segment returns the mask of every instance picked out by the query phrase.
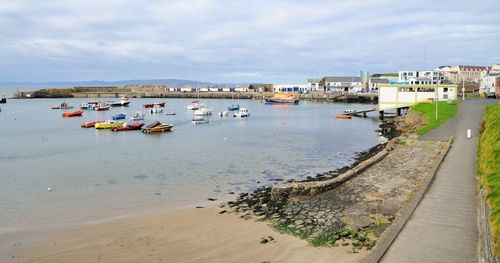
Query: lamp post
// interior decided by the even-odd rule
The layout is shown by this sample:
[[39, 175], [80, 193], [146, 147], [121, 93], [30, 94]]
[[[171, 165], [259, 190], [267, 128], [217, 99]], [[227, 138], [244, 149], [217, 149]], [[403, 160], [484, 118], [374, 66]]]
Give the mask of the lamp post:
[[436, 80], [435, 97], [435, 118], [437, 121], [438, 117], [438, 100], [439, 96], [438, 94], [439, 80]]
[[465, 100], [465, 86], [464, 77], [462, 74], [462, 100]]

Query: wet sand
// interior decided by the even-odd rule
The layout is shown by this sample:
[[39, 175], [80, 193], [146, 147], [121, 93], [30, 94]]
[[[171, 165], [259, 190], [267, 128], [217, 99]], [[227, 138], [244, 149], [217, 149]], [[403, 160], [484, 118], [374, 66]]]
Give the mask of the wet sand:
[[[115, 220], [103, 223], [81, 226], [75, 228], [41, 234], [33, 234], [36, 238], [24, 233], [29, 238], [17, 243], [12, 243], [13, 236], [0, 237], [0, 241], [4, 246], [9, 238], [7, 255], [10, 262], [358, 262], [369, 253], [363, 250], [355, 254], [348, 253], [349, 247], [315, 248], [304, 241], [289, 235], [281, 234], [272, 229], [263, 222], [242, 219], [232, 214], [218, 214], [218, 208], [185, 209], [154, 215], [149, 215], [133, 218]], [[261, 238], [271, 236], [275, 240], [261, 245]]]

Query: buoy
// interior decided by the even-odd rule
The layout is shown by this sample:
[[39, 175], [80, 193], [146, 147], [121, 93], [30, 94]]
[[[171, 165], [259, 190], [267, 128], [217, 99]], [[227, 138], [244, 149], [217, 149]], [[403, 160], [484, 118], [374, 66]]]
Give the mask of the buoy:
[[49, 187], [47, 190], [50, 192], [51, 190], [52, 192], [52, 188]]
[[227, 137], [224, 137], [224, 140], [227, 140]]
[[467, 129], [467, 138], [471, 138], [472, 137], [471, 134], [471, 129]]

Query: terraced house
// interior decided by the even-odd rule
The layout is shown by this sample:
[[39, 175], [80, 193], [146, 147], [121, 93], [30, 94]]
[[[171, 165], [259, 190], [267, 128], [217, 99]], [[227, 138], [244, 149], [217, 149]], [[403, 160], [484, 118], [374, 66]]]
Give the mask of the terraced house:
[[443, 67], [441, 70], [444, 75], [446, 80], [450, 83], [456, 84], [460, 82], [475, 83], [479, 83], [481, 78], [482, 73], [491, 69], [485, 66], [479, 66], [457, 65], [459, 66], [447, 67]]

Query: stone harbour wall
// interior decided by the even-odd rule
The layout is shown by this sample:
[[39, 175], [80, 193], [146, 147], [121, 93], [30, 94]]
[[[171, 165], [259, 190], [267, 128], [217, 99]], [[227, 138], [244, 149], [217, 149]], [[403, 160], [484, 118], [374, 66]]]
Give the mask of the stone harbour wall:
[[388, 153], [388, 149], [384, 149], [378, 153], [374, 156], [362, 162], [358, 165], [350, 170], [334, 178], [327, 180], [323, 181], [303, 182], [295, 182], [283, 184], [281, 185], [273, 186], [271, 190], [271, 199], [275, 201], [282, 200], [286, 200], [291, 197], [296, 196], [314, 196], [321, 193], [331, 190], [350, 179], [371, 166], [376, 163], [383, 159]]

